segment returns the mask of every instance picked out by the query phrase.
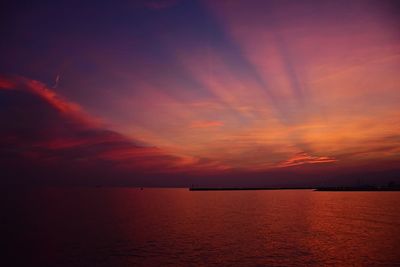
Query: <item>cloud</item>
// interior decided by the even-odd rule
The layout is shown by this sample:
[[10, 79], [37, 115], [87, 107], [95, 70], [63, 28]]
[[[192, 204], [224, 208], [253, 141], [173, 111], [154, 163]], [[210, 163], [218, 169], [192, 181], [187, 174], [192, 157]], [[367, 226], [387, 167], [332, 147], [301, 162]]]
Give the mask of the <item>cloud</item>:
[[278, 167], [288, 167], [306, 164], [328, 163], [334, 162], [338, 161], [335, 159], [330, 157], [324, 156], [312, 156], [306, 153], [302, 152], [293, 156], [293, 157], [278, 164]]
[[1, 77], [0, 75], [0, 89], [6, 90], [9, 89], [13, 89], [15, 86], [15, 84], [10, 80], [5, 77]]
[[206, 128], [215, 127], [219, 127], [224, 125], [224, 123], [220, 121], [193, 121], [190, 127], [193, 128]]
[[23, 92], [27, 92], [40, 98], [46, 102], [55, 109], [71, 118], [79, 122], [88, 126], [94, 126], [98, 125], [98, 121], [94, 118], [85, 113], [81, 107], [77, 104], [69, 101], [56, 94], [53, 90], [49, 88], [44, 84], [40, 82], [35, 80], [31, 80], [20, 76], [0, 76], [0, 90], [3, 89], [14, 90]]
[[[13, 77], [0, 77], [1, 84], [0, 97], [5, 103], [0, 106], [0, 164], [7, 169], [5, 173], [10, 175], [24, 171], [24, 175], [32, 176], [39, 179], [46, 179], [53, 176], [63, 179], [73, 179], [64, 177], [63, 173], [69, 173], [73, 170], [74, 175], [96, 175], [100, 177], [104, 176], [104, 170], [117, 176], [125, 173], [133, 177], [138, 174], [167, 173], [180, 170], [180, 164], [184, 159], [165, 152], [158, 148], [143, 145], [121, 134], [103, 127], [96, 118], [89, 115], [77, 104], [64, 99], [40, 82], [15, 76]], [[109, 175], [107, 179], [113, 179], [113, 175]], [[16, 179], [25, 179], [20, 176]]]

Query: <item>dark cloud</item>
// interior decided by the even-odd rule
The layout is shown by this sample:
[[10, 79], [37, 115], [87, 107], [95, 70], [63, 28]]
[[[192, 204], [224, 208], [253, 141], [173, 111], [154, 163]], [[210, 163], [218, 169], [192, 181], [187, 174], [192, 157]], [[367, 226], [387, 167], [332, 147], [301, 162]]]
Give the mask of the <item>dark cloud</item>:
[[[96, 176], [100, 181], [106, 179], [113, 181], [114, 176], [109, 174], [130, 177], [131, 182], [135, 182], [135, 176], [146, 174], [167, 172], [179, 165], [180, 158], [166, 154], [157, 148], [140, 145], [128, 138], [116, 132], [104, 128], [98, 125], [97, 121], [84, 113], [81, 108], [73, 103], [63, 100], [53, 92], [42, 84], [18, 77], [7, 78], [3, 77], [0, 92], [0, 163], [5, 174], [3, 182], [9, 183], [31, 181], [52, 181], [56, 183], [75, 181], [83, 176]], [[117, 176], [114, 181], [119, 181]]]

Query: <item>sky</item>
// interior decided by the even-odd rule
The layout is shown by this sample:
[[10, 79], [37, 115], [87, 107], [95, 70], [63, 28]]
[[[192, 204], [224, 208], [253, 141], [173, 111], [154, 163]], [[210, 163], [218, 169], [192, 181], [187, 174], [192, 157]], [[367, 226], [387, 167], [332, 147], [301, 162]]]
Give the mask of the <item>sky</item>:
[[397, 1], [259, 1], [255, 0], [211, 1], [182, 0], [94, 1], [1, 1], [0, 32], [0, 165], [3, 171], [1, 184], [91, 184], [153, 186], [283, 186], [346, 185], [358, 183], [385, 184], [392, 180], [400, 182], [400, 7]]

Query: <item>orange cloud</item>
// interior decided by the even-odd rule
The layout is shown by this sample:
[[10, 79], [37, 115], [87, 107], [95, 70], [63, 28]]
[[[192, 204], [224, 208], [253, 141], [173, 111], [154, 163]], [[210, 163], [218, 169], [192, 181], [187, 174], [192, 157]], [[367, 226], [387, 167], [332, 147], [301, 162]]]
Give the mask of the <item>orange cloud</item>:
[[206, 128], [215, 127], [219, 127], [224, 125], [224, 123], [220, 121], [195, 121], [194, 123], [193, 121], [190, 127], [193, 128]]
[[325, 156], [312, 156], [304, 152], [302, 152], [293, 156], [293, 157], [278, 164], [277, 167], [288, 167], [306, 164], [327, 163], [336, 162], [337, 160], [333, 158]]

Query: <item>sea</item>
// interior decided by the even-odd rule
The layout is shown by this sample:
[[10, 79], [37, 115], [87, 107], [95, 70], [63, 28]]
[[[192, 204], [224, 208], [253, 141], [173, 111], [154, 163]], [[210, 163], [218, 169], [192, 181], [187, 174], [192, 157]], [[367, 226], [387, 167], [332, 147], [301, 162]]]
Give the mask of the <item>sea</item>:
[[6, 245], [2, 266], [164, 266], [400, 266], [400, 192], [318, 192], [310, 190], [223, 191], [190, 191], [186, 189], [151, 189], [107, 187], [93, 188], [78, 188], [36, 187], [9, 191], [2, 209], [2, 239]]

